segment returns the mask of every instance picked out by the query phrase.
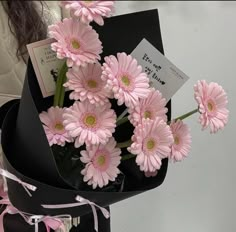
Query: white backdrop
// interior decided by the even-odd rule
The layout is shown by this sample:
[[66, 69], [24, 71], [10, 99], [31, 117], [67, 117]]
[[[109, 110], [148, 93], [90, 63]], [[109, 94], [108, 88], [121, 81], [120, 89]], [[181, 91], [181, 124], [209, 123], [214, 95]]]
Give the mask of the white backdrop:
[[112, 232], [216, 232], [236, 232], [236, 167], [236, 155], [234, 149], [236, 122], [235, 98], [236, 84], [236, 2], [202, 2], [136, 1], [117, 1], [117, 7], [116, 14], [121, 14], [155, 8], [159, 8], [160, 19], [165, 55], [191, 78], [173, 98], [173, 117], [177, 116], [195, 108], [196, 104], [193, 95], [193, 86], [199, 78], [217, 82], [224, 87], [228, 94], [230, 115], [229, 122], [225, 130], [215, 135], [211, 135], [208, 131], [202, 132], [196, 116], [186, 120], [191, 126], [193, 143], [189, 158], [181, 163], [169, 165], [167, 176], [162, 186], [157, 189], [116, 204], [112, 206]]

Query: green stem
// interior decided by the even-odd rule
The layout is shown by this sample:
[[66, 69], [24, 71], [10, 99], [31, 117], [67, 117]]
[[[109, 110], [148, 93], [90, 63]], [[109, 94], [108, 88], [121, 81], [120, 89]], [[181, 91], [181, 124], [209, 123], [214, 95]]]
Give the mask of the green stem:
[[64, 91], [64, 89], [63, 85], [66, 79], [66, 73], [68, 69], [67, 64], [66, 66], [66, 61], [61, 68], [57, 79], [56, 86], [56, 91], [54, 97], [54, 106], [57, 106], [62, 107], [63, 105], [64, 96], [63, 95], [65, 94], [62, 94], [63, 99], [61, 99], [62, 88]]
[[128, 160], [132, 158], [136, 157], [136, 155], [130, 154], [125, 154], [127, 155], [123, 155], [121, 159], [123, 161]]
[[117, 121], [118, 121], [124, 117], [128, 112], [128, 108], [126, 108], [118, 118]]
[[125, 148], [131, 145], [132, 143], [132, 141], [131, 140], [127, 140], [127, 141], [119, 143], [118, 142], [116, 146], [119, 148]]
[[64, 76], [62, 77], [64, 77], [62, 81], [61, 92], [59, 100], [59, 107], [63, 107], [64, 103], [65, 93], [65, 87], [63, 85], [66, 81], [67, 80], [66, 73], [68, 71], [66, 71]]
[[128, 122], [128, 116], [126, 117], [121, 118], [123, 119], [118, 120], [116, 124], [117, 124], [117, 126], [121, 125], [127, 122]]
[[193, 110], [187, 113], [182, 115], [182, 116], [175, 118], [174, 121], [181, 120], [182, 120], [198, 112], [198, 109], [194, 109], [196, 110]]

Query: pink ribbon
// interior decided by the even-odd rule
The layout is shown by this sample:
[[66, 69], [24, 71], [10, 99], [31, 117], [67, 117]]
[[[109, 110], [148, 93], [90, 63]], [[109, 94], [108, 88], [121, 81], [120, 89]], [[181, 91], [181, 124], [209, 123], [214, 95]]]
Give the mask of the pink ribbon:
[[[50, 228], [54, 230], [61, 228], [64, 232], [65, 232], [65, 227], [61, 219], [64, 218], [69, 218], [71, 221], [71, 216], [69, 215], [59, 215], [54, 217], [48, 216], [31, 215], [20, 211], [13, 206], [6, 195], [5, 195], [1, 201], [0, 199], [0, 204], [3, 204], [8, 206], [6, 208], [0, 216], [0, 232], [4, 232], [3, 222], [3, 218], [6, 213], [13, 214], [20, 214], [28, 224], [33, 225], [35, 225], [35, 232], [38, 232], [38, 225], [41, 221], [42, 222], [44, 223], [46, 227], [48, 232], [50, 231]], [[75, 199], [78, 202], [74, 203], [64, 204], [50, 205], [46, 205], [42, 204], [41, 206], [48, 209], [52, 209], [69, 208], [76, 207], [84, 205], [90, 205], [91, 208], [93, 213], [94, 219], [94, 229], [98, 232], [98, 218], [97, 214], [96, 207], [101, 210], [102, 214], [107, 220], [110, 216], [109, 212], [104, 208], [78, 195]], [[0, 175], [7, 178], [17, 182], [23, 187], [30, 197], [32, 197], [32, 195], [29, 190], [34, 191], [36, 191], [36, 187], [30, 184], [24, 182], [14, 175], [5, 170], [1, 168], [0, 169]]]
[[56, 230], [58, 229], [62, 229], [63, 232], [66, 232], [64, 224], [61, 219], [69, 218], [71, 221], [71, 216], [69, 215], [59, 215], [54, 217], [50, 216], [43, 216], [27, 214], [20, 211], [13, 206], [11, 204], [9, 199], [7, 198], [3, 198], [5, 199], [0, 200], [0, 204], [7, 205], [6, 209], [4, 210], [0, 216], [0, 231], [3, 232], [4, 232], [3, 219], [5, 215], [5, 214], [9, 214], [13, 215], [17, 214], [21, 215], [24, 220], [30, 225], [34, 225], [35, 227], [35, 232], [37, 232], [39, 231], [39, 227], [38, 226], [40, 222], [43, 222], [46, 228], [47, 232], [50, 232], [50, 229]]
[[12, 180], [15, 181], [21, 185], [22, 185], [22, 186], [30, 197], [32, 197], [32, 195], [29, 190], [34, 191], [36, 191], [37, 187], [34, 186], [30, 184], [24, 182], [19, 179], [19, 178], [5, 170], [1, 168], [0, 169], [0, 175], [2, 175], [4, 177]]
[[[26, 213], [24, 213], [20, 211], [12, 205], [5, 190], [5, 185], [4, 185], [4, 189], [0, 188], [0, 195], [3, 199], [0, 200], [0, 204], [2, 205], [6, 205], [7, 206], [0, 216], [0, 232], [4, 232], [3, 219], [6, 213], [7, 214], [12, 214], [10, 215], [19, 214], [28, 224], [36, 226], [35, 227], [35, 232], [38, 232], [38, 226], [40, 222], [44, 222], [47, 232], [50, 232], [50, 229], [56, 230], [58, 229], [62, 229], [62, 231], [66, 232], [64, 224], [61, 219], [64, 218], [69, 218], [71, 221], [71, 216], [69, 215], [60, 215], [53, 217], [49, 216], [45, 216], [33, 215]], [[30, 184], [24, 182], [19, 179], [19, 178], [5, 170], [1, 168], [0, 169], [0, 173], [4, 178], [4, 182], [6, 177], [7, 178], [17, 182], [18, 183], [23, 187], [30, 197], [32, 197], [32, 195], [29, 190], [34, 191], [36, 191], [36, 187]]]
[[88, 205], [87, 204], [91, 206], [94, 218], [94, 230], [98, 232], [98, 218], [97, 214], [96, 207], [101, 210], [102, 213], [105, 218], [108, 219], [110, 216], [109, 212], [104, 208], [99, 206], [93, 202], [90, 201], [80, 196], [78, 196], [75, 198], [77, 202], [75, 203], [62, 204], [52, 205], [40, 205], [44, 208], [50, 209], [54, 209], [69, 208], [76, 207], [84, 205]]

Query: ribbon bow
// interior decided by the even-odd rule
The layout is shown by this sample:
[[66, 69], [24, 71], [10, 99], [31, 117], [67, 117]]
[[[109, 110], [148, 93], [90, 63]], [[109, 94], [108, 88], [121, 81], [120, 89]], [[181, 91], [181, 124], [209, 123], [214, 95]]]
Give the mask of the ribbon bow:
[[87, 204], [91, 206], [94, 218], [94, 230], [98, 232], [98, 218], [97, 214], [96, 207], [101, 210], [102, 213], [105, 218], [108, 219], [110, 216], [110, 214], [105, 208], [101, 207], [93, 202], [90, 201], [80, 196], [76, 196], [75, 200], [78, 202], [74, 203], [63, 204], [51, 205], [41, 205], [43, 208], [52, 209], [69, 208], [76, 207], [84, 205], [88, 205]]
[[19, 179], [19, 178], [5, 170], [1, 168], [0, 169], [0, 175], [2, 175], [4, 177], [12, 180], [19, 183], [23, 187], [30, 197], [32, 197], [32, 195], [29, 190], [34, 191], [38, 190], [36, 189], [38, 188], [30, 184], [24, 182]]

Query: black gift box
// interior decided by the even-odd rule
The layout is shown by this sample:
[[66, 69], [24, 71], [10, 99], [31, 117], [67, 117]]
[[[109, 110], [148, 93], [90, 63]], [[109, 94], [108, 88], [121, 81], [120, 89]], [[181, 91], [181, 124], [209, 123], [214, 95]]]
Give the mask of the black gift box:
[[[33, 192], [30, 198], [21, 185], [11, 180], [7, 180], [9, 197], [12, 203], [17, 209], [31, 214], [42, 215], [52, 215], [69, 214], [73, 217], [82, 216], [81, 220], [80, 231], [93, 231], [93, 218], [91, 212], [91, 207], [88, 205], [67, 209], [45, 209], [40, 204], [62, 204], [75, 202], [75, 197], [79, 195], [103, 207], [106, 207], [112, 204], [157, 187], [163, 183], [167, 172], [168, 160], [164, 159], [161, 167], [156, 177], [146, 178], [136, 165], [134, 161], [130, 160], [126, 162], [120, 168], [125, 175], [123, 192], [104, 192], [84, 191], [76, 190], [70, 182], [62, 176], [58, 169], [38, 115], [43, 110], [45, 110], [52, 105], [52, 97], [46, 98], [42, 97], [31, 62], [29, 60], [22, 96], [20, 102], [14, 101], [3, 107], [2, 114], [0, 118], [2, 122], [2, 145], [4, 153], [4, 167], [10, 172], [18, 177], [23, 181], [31, 184], [37, 187], [37, 191]], [[163, 49], [157, 10], [149, 10], [110, 18], [105, 20], [105, 25], [102, 27], [96, 25], [92, 25], [98, 33], [103, 45], [103, 52], [102, 57], [120, 52], [131, 53], [144, 37], [163, 54]], [[125, 137], [130, 138], [133, 128], [126, 125], [116, 131], [115, 137], [124, 141]], [[16, 230], [8, 229], [11, 220], [4, 220], [5, 224], [5, 232], [28, 231], [22, 224], [15, 223]], [[110, 221], [100, 216], [99, 224], [102, 232], [106, 232], [110, 231]], [[170, 102], [168, 102], [168, 119], [170, 119]], [[121, 107], [116, 109], [117, 112], [121, 112], [125, 109]]]

